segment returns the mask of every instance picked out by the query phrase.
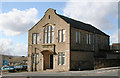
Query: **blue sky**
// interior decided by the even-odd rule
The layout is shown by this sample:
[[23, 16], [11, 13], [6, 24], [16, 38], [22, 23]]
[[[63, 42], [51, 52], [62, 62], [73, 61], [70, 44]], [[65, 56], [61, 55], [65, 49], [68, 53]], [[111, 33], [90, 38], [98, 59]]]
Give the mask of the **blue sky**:
[[[3, 50], [1, 52], [6, 54], [17, 55], [27, 55], [28, 34], [28, 29], [30, 29], [35, 23], [41, 19], [48, 8], [52, 8], [56, 10], [56, 12], [62, 15], [64, 15], [86, 23], [89, 23], [96, 27], [100, 29], [109, 35], [110, 35], [110, 44], [114, 43], [118, 41], [118, 28], [117, 7], [117, 3], [111, 2], [90, 2], [83, 3], [81, 2], [2, 2], [2, 4], [0, 16], [0, 38], [0, 46], [2, 46], [4, 44]], [[73, 1], [75, 0], [70, 0]]]
[[[63, 14], [63, 10], [62, 10], [65, 6], [65, 2], [3, 2], [2, 5], [2, 13], [6, 13], [10, 11], [14, 8], [21, 10], [23, 10], [31, 8], [36, 8], [39, 12], [38, 13], [38, 17], [36, 18], [41, 19], [42, 18], [45, 12], [48, 8], [52, 8], [57, 10], [57, 12], [60, 12], [58, 13]], [[2, 33], [1, 33], [3, 38], [12, 38], [10, 39], [14, 40], [15, 43], [18, 43], [23, 42], [27, 44], [28, 41], [27, 36], [28, 35], [27, 32], [16, 36], [7, 36]]]

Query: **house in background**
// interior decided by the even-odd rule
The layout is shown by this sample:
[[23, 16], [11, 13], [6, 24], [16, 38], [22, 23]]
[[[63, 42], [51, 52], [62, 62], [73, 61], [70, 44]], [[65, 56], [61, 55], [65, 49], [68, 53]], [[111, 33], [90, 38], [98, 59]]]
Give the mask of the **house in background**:
[[113, 43], [110, 47], [111, 50], [115, 50], [120, 51], [120, 43]]
[[37, 23], [29, 30], [28, 43], [28, 71], [41, 71], [45, 70], [62, 71], [66, 71], [80, 69], [93, 69], [94, 67], [94, 57], [98, 57], [100, 55], [98, 55], [100, 50], [109, 50], [109, 36], [100, 30], [89, 24], [84, 23], [73, 19], [71, 18], [66, 17], [62, 15], [57, 14], [56, 12], [57, 11], [50, 8], [45, 13], [45, 14], [41, 20]]
[[106, 58], [109, 59], [120, 59], [120, 43], [112, 43], [114, 44], [110, 45], [110, 51], [106, 53]]
[[[4, 55], [0, 54], [0, 68], [5, 65], [9, 66], [22, 65], [27, 65], [27, 57], [23, 56], [18, 56]], [[5, 64], [5, 62], [6, 62], [6, 63]]]
[[21, 57], [15, 57], [8, 59], [8, 63], [11, 67], [12, 64], [12, 66], [21, 65], [27, 65], [27, 57], [23, 56], [19, 56]]

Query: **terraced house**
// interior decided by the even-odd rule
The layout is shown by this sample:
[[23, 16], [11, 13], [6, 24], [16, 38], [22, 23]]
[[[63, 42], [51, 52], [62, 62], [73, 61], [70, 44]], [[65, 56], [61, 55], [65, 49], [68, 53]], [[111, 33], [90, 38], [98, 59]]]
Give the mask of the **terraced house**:
[[80, 69], [90, 69], [94, 68], [94, 59], [100, 51], [101, 50], [109, 50], [109, 36], [103, 32], [93, 26], [89, 24], [84, 23], [58, 14], [55, 12], [57, 11], [50, 8], [45, 12], [45, 14], [42, 19], [29, 30], [28, 45], [28, 71], [42, 71], [46, 70], [61, 71], [66, 71]]

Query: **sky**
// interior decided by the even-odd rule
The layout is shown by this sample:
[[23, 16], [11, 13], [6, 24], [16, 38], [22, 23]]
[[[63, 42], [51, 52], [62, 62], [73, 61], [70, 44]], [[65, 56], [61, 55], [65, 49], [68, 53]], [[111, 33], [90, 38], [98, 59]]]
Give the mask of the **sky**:
[[101, 0], [100, 2], [96, 1], [93, 0], [92, 2], [88, 0], [84, 1], [79, 1], [75, 2], [74, 0], [68, 0], [70, 1], [57, 2], [51, 1], [53, 2], [48, 2], [40, 1], [36, 2], [32, 1], [33, 2], [28, 1], [24, 2], [16, 2], [12, 1], [10, 2], [4, 1], [0, 2], [0, 48], [1, 46], [0, 51], [3, 54], [12, 55], [23, 56], [27, 56], [28, 40], [28, 30], [36, 23], [42, 18], [45, 13], [47, 9], [51, 8], [55, 9], [57, 13], [83, 22], [88, 23], [92, 25], [101, 30], [107, 34], [110, 35], [110, 44], [119, 42], [118, 41], [118, 32], [120, 32], [120, 30], [118, 27], [118, 3], [116, 2], [105, 2]]

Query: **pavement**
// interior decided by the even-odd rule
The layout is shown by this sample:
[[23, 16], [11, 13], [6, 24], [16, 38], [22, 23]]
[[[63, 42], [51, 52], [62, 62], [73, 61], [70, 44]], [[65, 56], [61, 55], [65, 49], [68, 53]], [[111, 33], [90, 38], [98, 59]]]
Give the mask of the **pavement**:
[[79, 71], [75, 71], [61, 72], [53, 72], [49, 71], [51, 72], [46, 71], [38, 72], [28, 72], [14, 73], [9, 73], [1, 75], [4, 77], [7, 76], [27, 76], [25, 77], [32, 76], [111, 76], [112, 77], [113, 76], [118, 77], [119, 76], [120, 78], [120, 67], [110, 67], [108, 68], [103, 68], [95, 70], [91, 70]]

